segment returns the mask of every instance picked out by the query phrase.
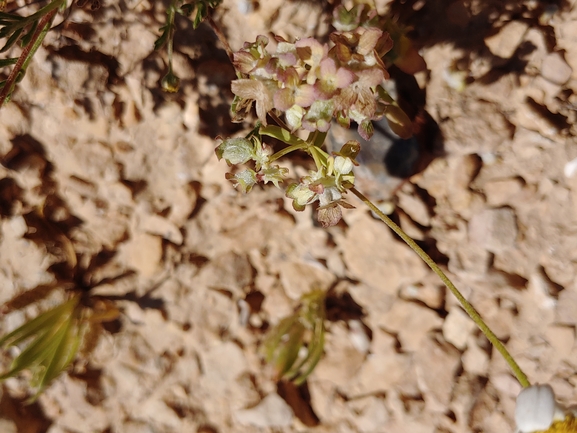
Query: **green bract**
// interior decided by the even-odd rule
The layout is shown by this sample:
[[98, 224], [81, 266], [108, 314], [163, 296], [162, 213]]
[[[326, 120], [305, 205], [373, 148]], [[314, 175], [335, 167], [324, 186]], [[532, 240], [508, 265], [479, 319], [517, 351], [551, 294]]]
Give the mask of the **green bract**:
[[251, 160], [255, 157], [254, 145], [251, 141], [245, 138], [231, 138], [223, 141], [215, 150], [218, 159], [225, 159], [228, 165], [244, 164]]

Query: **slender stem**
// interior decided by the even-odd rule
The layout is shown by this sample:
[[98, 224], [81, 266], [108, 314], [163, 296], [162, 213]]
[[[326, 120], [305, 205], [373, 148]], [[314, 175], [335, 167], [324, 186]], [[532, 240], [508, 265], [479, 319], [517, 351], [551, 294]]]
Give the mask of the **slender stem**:
[[206, 20], [209, 24], [215, 33], [226, 51], [230, 61], [234, 64], [233, 61], [234, 59], [233, 52], [226, 38], [226, 37], [214, 21], [210, 16], [206, 16]]
[[[38, 26], [30, 41], [23, 50], [6, 81], [0, 93], [0, 107], [2, 107], [7, 99], [11, 94], [21, 73], [28, 64], [31, 58], [37, 50], [42, 42], [53, 19], [57, 12], [57, 8], [53, 7], [48, 13], [39, 20]], [[59, 2], [52, 2], [49, 6], [54, 4], [58, 6]]]
[[271, 111], [268, 112], [268, 115], [276, 122], [278, 126], [288, 131], [290, 131], [290, 128], [271, 110]]
[[176, 4], [176, 0], [173, 1], [167, 12], [168, 17], [167, 18], [167, 24], [169, 27], [169, 31], [167, 43], [167, 53], [169, 73], [172, 73], [172, 64], [173, 48], [175, 28], [175, 23], [174, 25], [175, 17], [175, 13], [177, 5]]
[[294, 151], [300, 150], [304, 150], [308, 147], [306, 142], [295, 144], [294, 144], [282, 149], [271, 156], [269, 158], [269, 162], [272, 162]]
[[524, 387], [530, 386], [530, 382], [525, 374], [498, 338], [483, 320], [479, 314], [475, 309], [466, 299], [430, 256], [423, 250], [396, 224], [374, 205], [371, 201], [354, 187], [350, 190], [354, 194], [362, 201], [392, 230], [436, 273], [447, 287], [458, 300], [464, 309], [479, 328], [485, 335], [491, 343], [500, 353], [511, 368], [520, 384]]

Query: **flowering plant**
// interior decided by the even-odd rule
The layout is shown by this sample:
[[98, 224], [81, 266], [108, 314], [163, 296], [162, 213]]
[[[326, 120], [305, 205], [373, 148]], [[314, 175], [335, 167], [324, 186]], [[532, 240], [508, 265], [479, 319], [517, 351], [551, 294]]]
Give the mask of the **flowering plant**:
[[[330, 43], [324, 44], [307, 37], [292, 43], [275, 35], [276, 49], [268, 52], [269, 38], [261, 36], [231, 56], [238, 76], [231, 87], [235, 97], [232, 108], [234, 120], [241, 120], [254, 104], [258, 121], [256, 126], [246, 137], [224, 139], [216, 149], [216, 155], [231, 165], [250, 164], [254, 167], [226, 175], [242, 192], [248, 192], [258, 183], [272, 183], [279, 188], [282, 181], [287, 180], [288, 170], [274, 163], [283, 156], [294, 151], [303, 151], [312, 157], [316, 168], [287, 186], [286, 193], [296, 211], [301, 211], [308, 205], [318, 202], [317, 220], [325, 227], [336, 225], [342, 217], [342, 208], [353, 207], [343, 199], [350, 190], [416, 252], [423, 261], [436, 273], [508, 364], [525, 391], [519, 397], [517, 422], [520, 432], [533, 432], [543, 430], [577, 432], [574, 412], [560, 412], [551, 396], [544, 398], [542, 388], [531, 387], [527, 377], [505, 347], [476, 311], [435, 262], [400, 228], [355, 187], [354, 169], [361, 144], [357, 141], [350, 141], [341, 146], [340, 151], [329, 154], [323, 147], [330, 125], [335, 122], [347, 128], [356, 122], [359, 135], [368, 141], [373, 133], [372, 121], [386, 118], [392, 130], [403, 138], [413, 134], [412, 122], [386, 91], [383, 83], [389, 76], [386, 65], [394, 63], [406, 72], [414, 72], [423, 68], [422, 59], [406, 38], [402, 29], [388, 20], [383, 20], [363, 4], [349, 9], [339, 6], [335, 11], [335, 31], [329, 37]], [[278, 376], [296, 377], [301, 384], [321, 356], [323, 339], [319, 338], [308, 343], [310, 350], [304, 349], [309, 355], [301, 359], [310, 367], [303, 373], [293, 367], [298, 357], [299, 347], [304, 348], [303, 334], [307, 323], [316, 323], [310, 316], [320, 309], [309, 309], [306, 316], [296, 314], [281, 321], [265, 343], [266, 358], [276, 365]], [[524, 400], [529, 400], [529, 406], [546, 406], [546, 414], [523, 422]], [[285, 148], [273, 153], [271, 146], [263, 143], [263, 137], [272, 137], [286, 144]], [[299, 131], [309, 133], [306, 139], [300, 138]], [[536, 388], [540, 394], [537, 398], [530, 397]]]

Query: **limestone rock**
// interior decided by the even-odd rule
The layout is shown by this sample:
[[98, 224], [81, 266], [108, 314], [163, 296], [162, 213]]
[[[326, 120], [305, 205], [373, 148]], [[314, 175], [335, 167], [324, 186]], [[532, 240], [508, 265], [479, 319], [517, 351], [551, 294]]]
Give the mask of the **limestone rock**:
[[541, 71], [542, 76], [549, 81], [558, 85], [562, 85], [568, 82], [572, 75], [572, 69], [559, 53], [551, 53], [545, 57], [542, 64]]
[[493, 55], [506, 59], [510, 59], [521, 42], [528, 28], [528, 24], [518, 21], [511, 21], [503, 26], [498, 33], [485, 39], [485, 43]]
[[256, 406], [250, 409], [239, 410], [234, 413], [234, 416], [241, 425], [249, 425], [261, 428], [272, 428], [287, 427], [291, 425], [294, 416], [291, 408], [277, 393], [272, 393], [267, 396]]
[[514, 246], [517, 236], [517, 227], [515, 214], [512, 209], [506, 208], [498, 209], [487, 209], [473, 216], [469, 223], [469, 236], [472, 241], [485, 248], [495, 253], [503, 251]]

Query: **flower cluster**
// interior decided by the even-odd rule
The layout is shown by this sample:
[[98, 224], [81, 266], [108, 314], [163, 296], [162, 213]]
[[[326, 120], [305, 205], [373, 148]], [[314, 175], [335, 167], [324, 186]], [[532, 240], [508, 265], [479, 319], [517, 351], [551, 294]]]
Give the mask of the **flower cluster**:
[[407, 34], [410, 29], [402, 26], [395, 22], [389, 17], [383, 17], [378, 15], [376, 10], [367, 4], [361, 3], [348, 9], [343, 5], [337, 6], [333, 12], [333, 19], [332, 24], [337, 30], [344, 31], [349, 31], [358, 27], [376, 27], [382, 29], [389, 34], [393, 42], [392, 48], [387, 52], [383, 58], [386, 65], [394, 64], [409, 75], [426, 69], [426, 64], [424, 60], [413, 45]]
[[248, 193], [256, 183], [261, 182], [265, 184], [270, 182], [279, 188], [279, 184], [288, 173], [288, 169], [273, 165], [269, 159], [272, 153], [271, 148], [261, 143], [260, 138], [253, 134], [250, 138], [233, 138], [225, 140], [217, 147], [215, 151], [219, 160], [224, 158], [229, 166], [240, 164], [245, 164], [250, 161], [254, 162], [255, 170], [249, 168], [235, 174], [227, 173], [226, 178], [231, 181], [245, 193]]
[[354, 185], [354, 179], [353, 168], [356, 163], [354, 159], [360, 149], [359, 143], [355, 141], [350, 141], [334, 156], [329, 156], [326, 160], [326, 164], [322, 164], [317, 171], [311, 171], [308, 176], [302, 177], [300, 183], [290, 184], [285, 195], [293, 200], [293, 208], [298, 211], [302, 211], [306, 205], [319, 201], [319, 205], [317, 218], [323, 227], [335, 226], [342, 217], [341, 206], [348, 209], [353, 207], [343, 200], [343, 194]]
[[234, 173], [227, 173], [226, 178], [242, 191], [247, 194], [256, 184], [260, 182], [265, 184], [269, 182], [280, 188], [279, 184], [288, 175], [288, 169], [273, 164], [279, 157], [293, 150], [302, 150], [308, 152], [314, 159], [317, 169], [300, 179], [299, 183], [290, 184], [285, 195], [293, 200], [293, 206], [295, 210], [300, 211], [304, 210], [305, 206], [318, 201], [320, 205], [318, 212], [318, 220], [325, 227], [332, 226], [338, 223], [342, 217], [341, 207], [348, 208], [353, 207], [343, 200], [343, 194], [354, 185], [353, 167], [357, 164], [355, 159], [361, 149], [358, 141], [352, 140], [343, 145], [340, 151], [330, 155], [318, 147], [293, 136], [281, 128], [273, 126], [259, 127], [260, 134], [264, 134], [287, 140], [289, 147], [273, 155], [270, 147], [262, 144], [261, 136], [252, 132], [248, 137], [225, 139], [215, 150], [218, 158], [226, 161], [229, 166], [253, 162], [254, 170], [250, 168]]
[[405, 137], [411, 135], [411, 122], [389, 96], [382, 85], [389, 75], [381, 58], [393, 47], [393, 42], [388, 33], [376, 27], [359, 27], [353, 30], [333, 32], [330, 36], [330, 44], [322, 44], [313, 38], [305, 38], [291, 43], [276, 35], [277, 46], [274, 54], [267, 51], [269, 39], [260, 35], [254, 43], [246, 43], [242, 49], [234, 54], [234, 66], [243, 77], [232, 82], [232, 90], [236, 97], [235, 110], [249, 109], [255, 101], [258, 119], [266, 126], [268, 112], [284, 113], [286, 125], [293, 132], [301, 128], [310, 131], [327, 132], [333, 119], [348, 128], [352, 120], [358, 124], [358, 132], [367, 141], [373, 134], [372, 121], [387, 117], [395, 131]]
[[550, 385], [535, 385], [523, 389], [517, 398], [515, 415], [515, 419], [518, 433], [536, 433], [540, 432], [557, 433], [577, 433], [577, 408], [571, 408], [567, 409], [560, 406], [555, 400], [555, 395]]

